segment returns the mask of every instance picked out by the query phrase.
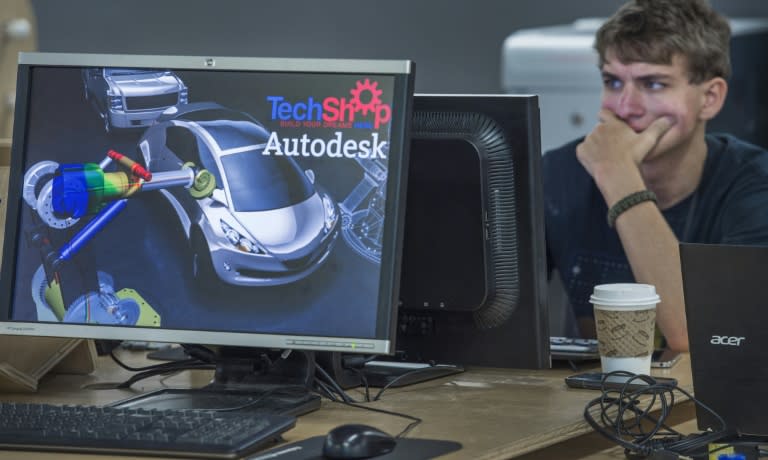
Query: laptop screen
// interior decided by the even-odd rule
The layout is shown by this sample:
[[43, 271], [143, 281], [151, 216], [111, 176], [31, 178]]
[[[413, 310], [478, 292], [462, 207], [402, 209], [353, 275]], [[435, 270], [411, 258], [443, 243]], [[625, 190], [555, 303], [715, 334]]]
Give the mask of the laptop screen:
[[[745, 433], [768, 434], [768, 361], [768, 333], [766, 327], [768, 320], [768, 246], [719, 245], [680, 243], [680, 251], [694, 390], [696, 398], [713, 409], [725, 420], [729, 427]], [[697, 406], [698, 428], [721, 428], [719, 421], [710, 413]]]

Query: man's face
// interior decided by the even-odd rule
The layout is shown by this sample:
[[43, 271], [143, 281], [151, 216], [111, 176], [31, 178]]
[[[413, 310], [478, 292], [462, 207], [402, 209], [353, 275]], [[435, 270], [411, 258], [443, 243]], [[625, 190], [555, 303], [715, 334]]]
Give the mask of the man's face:
[[661, 117], [668, 117], [673, 122], [673, 126], [661, 139], [658, 145], [645, 159], [650, 159], [689, 141], [702, 120], [698, 117], [703, 103], [703, 85], [690, 84], [685, 59], [679, 56], [674, 57], [671, 65], [652, 64], [641, 62], [625, 64], [621, 62], [609, 51], [602, 69], [603, 87], [601, 107], [611, 111], [637, 132], [643, 131], [655, 120]]

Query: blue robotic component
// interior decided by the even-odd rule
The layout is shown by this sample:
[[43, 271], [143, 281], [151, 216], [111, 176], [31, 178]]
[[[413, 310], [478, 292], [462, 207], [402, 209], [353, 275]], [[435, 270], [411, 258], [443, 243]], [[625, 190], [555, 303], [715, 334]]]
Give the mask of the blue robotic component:
[[66, 215], [76, 219], [94, 212], [103, 200], [104, 184], [104, 174], [97, 164], [62, 164], [57, 170], [53, 180], [52, 199], [53, 211], [60, 215]]
[[128, 200], [125, 198], [109, 204], [97, 215], [90, 221], [67, 243], [59, 250], [59, 255], [54, 264], [55, 265], [68, 260], [81, 249], [99, 232], [125, 208]]

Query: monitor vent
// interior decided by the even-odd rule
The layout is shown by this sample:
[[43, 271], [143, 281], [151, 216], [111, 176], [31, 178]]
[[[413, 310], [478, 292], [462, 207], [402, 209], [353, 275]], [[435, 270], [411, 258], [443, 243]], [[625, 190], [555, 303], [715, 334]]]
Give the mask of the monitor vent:
[[504, 132], [494, 120], [482, 114], [458, 112], [441, 112], [417, 111], [413, 114], [412, 125], [412, 138], [438, 138], [463, 139], [474, 145], [482, 157], [480, 163], [487, 179], [483, 184], [486, 201], [488, 236], [490, 241], [491, 279], [492, 284], [491, 294], [483, 306], [472, 313], [475, 323], [480, 328], [492, 328], [501, 325], [509, 319], [518, 306], [520, 297], [520, 283], [518, 267], [518, 247], [515, 175], [515, 167], [510, 140], [505, 138]]

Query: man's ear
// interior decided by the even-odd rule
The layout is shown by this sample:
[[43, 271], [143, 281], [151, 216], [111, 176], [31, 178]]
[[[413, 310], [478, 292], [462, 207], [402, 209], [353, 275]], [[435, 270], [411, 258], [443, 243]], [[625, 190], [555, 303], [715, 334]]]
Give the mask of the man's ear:
[[725, 79], [721, 77], [715, 77], [705, 82], [701, 83], [703, 103], [701, 107], [699, 118], [706, 121], [712, 119], [719, 113], [723, 106], [728, 92], [728, 85]]

